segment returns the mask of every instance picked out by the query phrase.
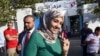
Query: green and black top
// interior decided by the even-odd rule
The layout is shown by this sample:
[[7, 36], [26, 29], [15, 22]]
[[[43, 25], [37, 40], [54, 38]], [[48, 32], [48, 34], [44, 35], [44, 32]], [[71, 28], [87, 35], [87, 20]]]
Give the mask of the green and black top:
[[61, 43], [59, 39], [60, 38], [57, 38], [55, 43], [51, 44], [53, 43], [47, 43], [45, 39], [44, 40], [44, 36], [43, 36], [38, 32], [37, 32], [33, 34], [32, 35], [29, 41], [24, 50], [24, 56], [62, 56], [62, 52]]

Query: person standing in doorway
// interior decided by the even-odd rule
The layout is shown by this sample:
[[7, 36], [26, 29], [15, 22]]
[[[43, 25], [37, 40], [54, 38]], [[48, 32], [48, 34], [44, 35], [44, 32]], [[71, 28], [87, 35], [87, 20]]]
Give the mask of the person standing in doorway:
[[18, 42], [18, 31], [17, 30], [13, 28], [13, 22], [9, 21], [7, 25], [8, 27], [4, 32], [4, 34], [6, 41], [7, 52], [8, 56], [16, 56], [17, 55], [16, 50], [16, 49]]
[[23, 20], [24, 22], [24, 31], [19, 34], [19, 39], [18, 37], [19, 42], [18, 43], [17, 50], [19, 54], [19, 56], [23, 56], [23, 51], [24, 47], [27, 43], [27, 42], [30, 38], [31, 34], [34, 33], [35, 29], [34, 22], [35, 24], [35, 17], [32, 15], [29, 15], [25, 16]]
[[92, 33], [92, 28], [91, 30], [88, 26], [88, 23], [85, 23], [84, 26], [83, 30], [82, 28], [80, 33], [81, 37], [81, 44], [83, 52], [83, 56], [86, 56], [87, 44], [86, 46], [85, 39], [86, 39], [88, 35]]

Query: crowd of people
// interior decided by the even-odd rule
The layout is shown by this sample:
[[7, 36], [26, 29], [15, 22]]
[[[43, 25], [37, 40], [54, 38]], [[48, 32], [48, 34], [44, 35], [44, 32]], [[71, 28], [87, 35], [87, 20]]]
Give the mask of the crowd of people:
[[[24, 24], [24, 25], [23, 29], [21, 33], [17, 33], [19, 32], [17, 30], [13, 28], [13, 22], [9, 21], [7, 24], [7, 26], [8, 28], [4, 30], [4, 37], [1, 33], [0, 36], [0, 56], [67, 56], [68, 54], [69, 49], [70, 45], [70, 42], [68, 38], [65, 34], [66, 34], [65, 31], [60, 32], [62, 31], [61, 30], [63, 26], [64, 20], [64, 16], [61, 11], [57, 10], [52, 10], [45, 12], [42, 16], [40, 20], [40, 24], [38, 28], [36, 30], [35, 27], [35, 16], [31, 15], [29, 15], [25, 16], [23, 20]], [[82, 28], [80, 32], [81, 38], [81, 44], [83, 51], [83, 56], [97, 56], [99, 48], [99, 39], [100, 31], [100, 27], [96, 27], [94, 33], [89, 27], [88, 29], [88, 25], [89, 24], [85, 23], [85, 27], [83, 29]]]
[[[0, 56], [67, 56], [70, 44], [69, 40], [65, 37], [64, 38], [64, 33], [62, 32], [59, 36], [58, 32], [59, 33], [62, 27], [64, 20], [64, 15], [61, 14], [63, 13], [57, 10], [51, 10], [49, 11], [44, 13], [42, 17], [41, 16], [40, 25], [38, 29], [35, 29], [35, 25], [34, 27], [35, 23], [34, 24], [35, 20], [35, 16], [31, 15], [29, 15], [25, 16], [23, 20], [24, 24], [23, 31], [20, 33], [19, 34], [17, 30], [13, 28], [13, 22], [9, 21], [7, 24], [8, 28], [5, 30], [4, 31], [4, 36], [0, 36], [0, 42], [2, 37], [3, 38], [6, 40], [2, 40], [2, 41], [4, 45], [1, 46], [3, 47], [0, 47], [0, 51], [2, 51], [1, 49], [6, 49], [2, 52], [0, 52]], [[5, 54], [6, 53], [8, 54]]]

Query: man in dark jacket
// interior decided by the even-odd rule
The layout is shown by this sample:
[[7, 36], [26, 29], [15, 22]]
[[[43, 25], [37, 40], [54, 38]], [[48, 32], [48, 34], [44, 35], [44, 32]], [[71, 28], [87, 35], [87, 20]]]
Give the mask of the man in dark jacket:
[[24, 48], [27, 43], [27, 42], [30, 38], [31, 34], [35, 31], [34, 23], [35, 21], [35, 17], [31, 15], [27, 15], [26, 17], [25, 15], [23, 22], [24, 20], [24, 28], [23, 33], [22, 31], [19, 35], [19, 39], [17, 40], [19, 40], [17, 48], [17, 52], [19, 53], [19, 56], [23, 56], [23, 54]]
[[83, 56], [86, 56], [87, 52], [86, 54], [87, 48], [87, 44], [86, 46], [85, 39], [86, 39], [88, 35], [92, 33], [92, 29], [88, 28], [88, 23], [85, 23], [84, 26], [83, 30], [82, 28], [80, 33], [81, 37], [81, 44], [83, 51]]

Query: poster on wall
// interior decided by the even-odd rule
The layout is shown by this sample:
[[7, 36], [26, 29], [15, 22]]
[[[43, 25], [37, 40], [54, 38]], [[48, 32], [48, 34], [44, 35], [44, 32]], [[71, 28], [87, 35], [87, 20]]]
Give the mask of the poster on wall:
[[53, 8], [62, 10], [71, 9], [77, 9], [77, 4], [76, 0], [65, 0], [67, 1], [63, 1], [51, 2], [39, 3], [34, 4], [36, 5], [35, 6], [37, 12], [40, 11], [46, 11], [50, 9], [54, 9]]
[[44, 12], [47, 11], [51, 9], [56, 9], [66, 11], [66, 14], [69, 16], [77, 15], [77, 4], [76, 0], [65, 0], [67, 1], [62, 1], [52, 2], [38, 3], [35, 4], [35, 7], [36, 11], [34, 12], [42, 12], [40, 11]]

